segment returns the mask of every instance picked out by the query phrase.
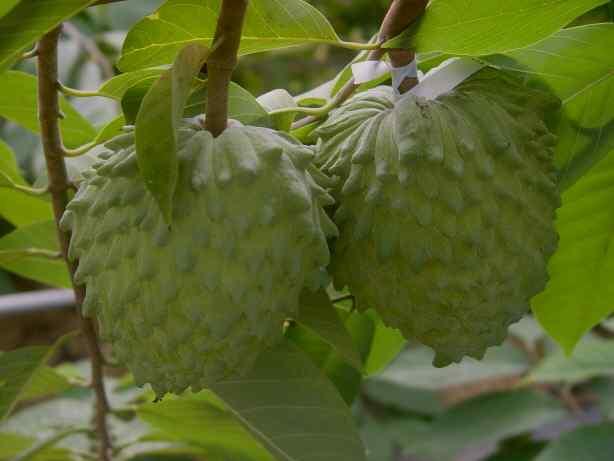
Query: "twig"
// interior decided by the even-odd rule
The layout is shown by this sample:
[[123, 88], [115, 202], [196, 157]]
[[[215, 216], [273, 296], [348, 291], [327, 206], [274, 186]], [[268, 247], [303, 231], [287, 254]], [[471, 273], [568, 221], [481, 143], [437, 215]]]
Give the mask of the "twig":
[[101, 70], [103, 79], [106, 80], [114, 76], [113, 68], [110, 62], [98, 46], [95, 41], [81, 32], [77, 27], [67, 21], [63, 26], [63, 31], [71, 38], [77, 42], [77, 44], [87, 52], [90, 58]]
[[245, 14], [249, 0], [223, 0], [220, 11], [213, 43], [220, 43], [207, 59], [208, 85], [208, 90], [205, 127], [215, 137], [219, 136], [227, 127], [228, 113], [228, 89], [232, 74], [237, 62], [237, 57]]
[[46, 187], [40, 188], [35, 188], [27, 186], [22, 185], [15, 182], [10, 176], [3, 172], [0, 172], [0, 188], [6, 188], [11, 189], [33, 196], [38, 196], [38, 197], [46, 195], [48, 193], [48, 189]]
[[[369, 53], [367, 60], [380, 60], [387, 51], [393, 67], [401, 67], [410, 63], [416, 55], [412, 50], [396, 49], [387, 49], [381, 48], [381, 44], [399, 34], [411, 24], [425, 10], [428, 0], [392, 0], [390, 6], [381, 26], [378, 36], [378, 47]], [[292, 125], [292, 129], [297, 129], [315, 122], [324, 116], [333, 108], [337, 107], [349, 98], [359, 87], [352, 77], [338, 92], [330, 103], [326, 105], [329, 110], [320, 114], [309, 116], [299, 120]], [[406, 92], [418, 83], [416, 78], [406, 78], [398, 89], [401, 93]]]
[[22, 60], [25, 60], [33, 58], [37, 56], [38, 54], [38, 50], [36, 46], [29, 51], [23, 53], [21, 57]]
[[[57, 87], [58, 71], [57, 46], [61, 28], [56, 28], [42, 37], [38, 46], [38, 95], [39, 117], [44, 155], [46, 160], [50, 191], [55, 219], [58, 224], [68, 201], [69, 182], [62, 151], [62, 143], [59, 125], [59, 100]], [[91, 320], [83, 317], [80, 310], [85, 294], [85, 287], [73, 284], [81, 329], [86, 341], [92, 364], [92, 376], [96, 397], [96, 427], [99, 440], [99, 461], [110, 461], [112, 449], [106, 418], [109, 407], [105, 391], [102, 370], [103, 358], [97, 340], [96, 332]], [[73, 278], [76, 268], [76, 262], [71, 262], [68, 257], [68, 248], [71, 234], [60, 229], [58, 225], [57, 229], [61, 250]]]

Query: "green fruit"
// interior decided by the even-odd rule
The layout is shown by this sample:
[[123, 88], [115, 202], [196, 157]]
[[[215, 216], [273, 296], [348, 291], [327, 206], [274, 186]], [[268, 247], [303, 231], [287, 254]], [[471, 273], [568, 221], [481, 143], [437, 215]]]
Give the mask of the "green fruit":
[[320, 138], [318, 160], [324, 172], [336, 175], [343, 179], [334, 194], [339, 206], [333, 218], [341, 233], [333, 248], [331, 270], [336, 286], [349, 286], [360, 309], [375, 307], [387, 324], [400, 329], [407, 338], [415, 338], [436, 350], [435, 364], [442, 367], [467, 355], [481, 359], [487, 347], [501, 343], [511, 322], [517, 321], [529, 308], [529, 300], [546, 286], [547, 277], [546, 263], [558, 244], [553, 219], [560, 201], [552, 159], [556, 140], [544, 120], [558, 109], [559, 101], [546, 93], [527, 89], [508, 76], [486, 68], [450, 92], [430, 102], [407, 93], [398, 100], [390, 88], [380, 87], [357, 95], [332, 114], [316, 133]]
[[115, 355], [132, 371], [138, 384], [150, 382], [156, 393], [181, 392], [190, 386], [195, 392], [217, 381], [242, 375], [249, 371], [259, 353], [282, 338], [284, 320], [297, 314], [299, 293], [305, 286], [315, 289], [327, 283], [325, 268], [330, 259], [326, 238], [338, 232], [322, 208], [333, 200], [322, 186], [329, 186], [331, 181], [313, 166], [313, 150], [277, 131], [234, 124], [216, 138], [199, 126], [183, 126], [178, 135], [179, 178], [174, 199], [173, 223], [170, 229], [138, 172], [133, 134], [123, 135], [108, 142], [99, 160], [88, 172], [63, 217], [62, 227], [73, 232], [68, 256], [79, 261], [74, 281], [88, 288], [82, 311], [97, 317], [103, 337], [112, 342]]

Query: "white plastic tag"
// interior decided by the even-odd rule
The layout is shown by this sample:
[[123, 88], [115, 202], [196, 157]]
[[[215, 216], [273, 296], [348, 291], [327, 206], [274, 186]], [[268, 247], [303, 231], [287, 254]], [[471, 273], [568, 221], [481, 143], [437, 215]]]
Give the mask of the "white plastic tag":
[[440, 95], [449, 92], [469, 77], [487, 65], [470, 58], [451, 58], [428, 72], [417, 86], [416, 86], [409, 91], [416, 96], [428, 99], [434, 99]]
[[398, 91], [401, 85], [406, 78], [418, 78], [418, 72], [416, 60], [415, 59], [407, 65], [402, 67], [391, 67], [390, 70], [392, 78], [392, 85], [395, 91]]
[[356, 63], [351, 66], [355, 84], [362, 84], [374, 80], [381, 77], [387, 73], [391, 73], [393, 89], [397, 92], [402, 82], [407, 78], [417, 78], [418, 74], [417, 65], [415, 60], [405, 66], [399, 67], [393, 67], [388, 63], [384, 61], [364, 61]]
[[360, 84], [365, 83], [380, 77], [390, 71], [390, 68], [387, 62], [376, 60], [369, 61], [364, 61], [352, 64], [351, 67], [355, 83]]

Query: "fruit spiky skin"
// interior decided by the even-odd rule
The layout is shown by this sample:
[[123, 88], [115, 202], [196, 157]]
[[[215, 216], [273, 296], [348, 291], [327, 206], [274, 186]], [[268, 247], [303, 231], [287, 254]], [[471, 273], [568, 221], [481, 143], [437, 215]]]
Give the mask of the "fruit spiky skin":
[[333, 201], [321, 184], [330, 185], [330, 181], [313, 166], [313, 151], [287, 136], [267, 129], [234, 124], [215, 139], [198, 125], [181, 128], [178, 143], [179, 171], [171, 229], [165, 222], [157, 204], [146, 189], [138, 171], [133, 135], [123, 135], [107, 143], [101, 159], [90, 169], [62, 219], [62, 227], [73, 232], [68, 256], [79, 261], [74, 281], [87, 286], [83, 312], [97, 317], [103, 337], [112, 342], [115, 355], [132, 371], [138, 384], [150, 382], [157, 394], [178, 393], [190, 386], [195, 392], [218, 380], [241, 375], [249, 370], [258, 354], [281, 338], [284, 319], [297, 313], [299, 292], [306, 286], [315, 289], [328, 282], [324, 268], [330, 260], [326, 237], [337, 233], [322, 207]]
[[546, 264], [558, 241], [553, 223], [555, 210], [560, 202], [552, 160], [555, 140], [543, 120], [558, 107], [560, 102], [547, 94], [522, 87], [514, 80], [488, 69], [480, 72], [449, 93], [429, 102], [408, 94], [397, 100], [391, 89], [380, 87], [355, 96], [339, 109], [315, 132], [320, 138], [318, 159], [324, 172], [342, 177], [334, 195], [340, 205], [333, 216], [340, 233], [333, 249], [331, 272], [337, 287], [349, 286], [360, 308], [376, 308], [386, 323], [400, 329], [407, 338], [414, 338], [435, 349], [435, 365], [443, 366], [468, 355], [481, 359], [487, 347], [502, 342], [508, 326], [528, 311], [530, 298], [543, 289], [547, 280]]

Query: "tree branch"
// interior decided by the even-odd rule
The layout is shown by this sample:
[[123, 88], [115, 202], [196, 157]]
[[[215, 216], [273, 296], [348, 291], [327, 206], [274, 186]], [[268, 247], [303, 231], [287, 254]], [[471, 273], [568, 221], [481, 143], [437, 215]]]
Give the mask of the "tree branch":
[[[49, 180], [49, 186], [55, 219], [57, 225], [68, 203], [68, 191], [70, 186], [63, 157], [62, 143], [59, 125], [59, 102], [57, 84], [58, 75], [57, 46], [61, 28], [56, 28], [42, 37], [38, 45], [38, 95], [39, 119], [43, 147]], [[81, 329], [86, 341], [92, 364], [92, 381], [96, 396], [96, 427], [99, 440], [99, 461], [111, 461], [111, 443], [106, 420], [109, 407], [105, 392], [102, 369], [103, 357], [98, 344], [95, 329], [91, 320], [83, 317], [80, 308], [86, 292], [84, 286], [77, 286], [73, 283]], [[69, 260], [68, 253], [70, 234], [61, 230], [58, 224], [57, 229], [61, 250], [72, 277], [76, 269], [76, 263]]]
[[214, 137], [218, 136], [226, 129], [228, 116], [228, 90], [233, 71], [237, 62], [237, 54], [240, 43], [244, 18], [249, 0], [223, 0], [218, 19], [213, 44], [214, 49], [207, 61], [208, 82], [206, 118], [205, 123], [206, 129], [212, 133]]

